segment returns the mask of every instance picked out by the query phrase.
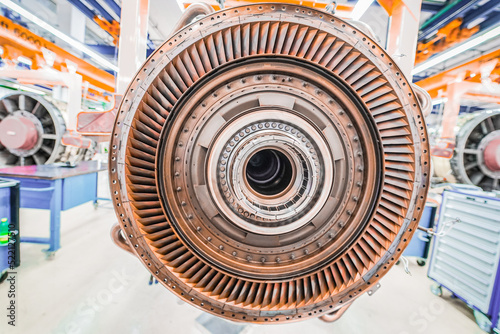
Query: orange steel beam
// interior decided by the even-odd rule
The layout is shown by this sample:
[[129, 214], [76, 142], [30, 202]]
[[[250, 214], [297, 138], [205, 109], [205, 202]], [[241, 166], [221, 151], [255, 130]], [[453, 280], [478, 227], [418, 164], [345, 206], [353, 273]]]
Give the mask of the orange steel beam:
[[418, 42], [416, 63], [421, 63], [433, 55], [443, 51], [457, 44], [466, 40], [479, 31], [479, 27], [477, 26], [470, 29], [465, 28], [461, 28], [463, 18], [459, 18], [454, 20], [445, 26], [439, 29], [435, 37], [431, 40], [427, 42]]
[[[309, 0], [271, 0], [273, 1], [265, 0], [229, 0], [225, 2], [225, 8], [239, 6], [247, 4], [263, 3], [268, 2], [280, 3], [296, 5], [301, 5], [313, 8], [321, 9], [325, 9], [328, 4]], [[350, 12], [355, 7], [348, 5], [340, 4], [336, 6], [336, 10]], [[204, 0], [204, 2], [212, 6], [216, 10], [220, 10], [219, 4], [214, 0]], [[194, 1], [192, 2], [186, 2], [182, 5], [186, 8], [193, 3], [201, 1]]]
[[118, 43], [120, 32], [120, 25], [121, 24], [116, 21], [114, 21], [110, 22], [98, 16], [94, 16], [94, 20], [101, 28], [107, 32], [112, 36], [114, 40], [114, 44], [117, 45]]
[[68, 72], [67, 61], [77, 65], [76, 72], [82, 76], [83, 80], [108, 92], [114, 92], [115, 86], [115, 80], [113, 75], [103, 70], [96, 67], [56, 45], [34, 34], [27, 29], [0, 15], [0, 44], [4, 49], [4, 55], [1, 57], [7, 59], [12, 58], [13, 60], [18, 58], [19, 54], [32, 60], [33, 64], [31, 69], [37, 69], [45, 66], [46, 62], [43, 56], [43, 49], [47, 49], [56, 55], [54, 63], [52, 67], [58, 71]]
[[381, 7], [385, 9], [389, 15], [389, 16], [393, 16], [392, 15], [397, 6], [404, 5], [401, 0], [377, 0]]
[[489, 103], [495, 103], [500, 105], [500, 96], [491, 94], [484, 93], [468, 92], [462, 98], [462, 100], [471, 100]]
[[[429, 92], [433, 98], [437, 91], [441, 89], [445, 90], [448, 83], [458, 77], [463, 76], [468, 81], [477, 82], [480, 80], [481, 70], [482, 66], [495, 59], [500, 58], [500, 49], [494, 51], [476, 58], [465, 63], [440, 73], [417, 82], [416, 84]], [[491, 72], [496, 75], [498, 73], [499, 69], [498, 66]], [[471, 73], [477, 74], [471, 78]]]

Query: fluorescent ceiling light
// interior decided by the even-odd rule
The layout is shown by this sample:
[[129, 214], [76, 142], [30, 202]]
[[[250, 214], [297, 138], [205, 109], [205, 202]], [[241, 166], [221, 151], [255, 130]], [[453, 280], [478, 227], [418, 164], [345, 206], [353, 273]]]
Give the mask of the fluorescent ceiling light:
[[440, 98], [432, 100], [432, 106], [439, 105], [447, 102], [448, 100], [448, 98]]
[[101, 55], [88, 47], [84, 44], [63, 33], [57, 29], [29, 12], [20, 6], [10, 0], [0, 0], [0, 3], [7, 7], [16, 12], [41, 28], [47, 31], [58, 38], [64, 41], [93, 59], [97, 63], [101, 65], [106, 68], [113, 70], [114, 72], [118, 72], [118, 67]]
[[450, 49], [431, 59], [415, 67], [412, 72], [412, 76], [420, 73], [426, 70], [454, 57], [483, 43], [487, 41], [500, 35], [500, 25], [490, 30], [469, 40], [454, 48]]
[[351, 15], [351, 19], [356, 20], [360, 20], [360, 19], [371, 5], [375, 1], [373, 0], [359, 0], [356, 4], [352, 11]]
[[41, 95], [46, 95], [46, 93], [40, 90], [33, 88], [22, 85], [14, 84], [13, 83], [12, 87], [18, 90], [21, 90], [30, 92], [35, 93]]

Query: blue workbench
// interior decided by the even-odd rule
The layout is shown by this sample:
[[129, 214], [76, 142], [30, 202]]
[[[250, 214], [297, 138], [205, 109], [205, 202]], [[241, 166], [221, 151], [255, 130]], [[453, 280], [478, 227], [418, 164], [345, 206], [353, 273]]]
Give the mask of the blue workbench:
[[21, 236], [21, 242], [47, 244], [50, 246], [46, 251], [50, 257], [54, 252], [61, 248], [60, 237], [60, 230], [61, 212], [90, 201], [97, 203], [98, 197], [97, 192], [98, 176], [98, 172], [107, 170], [107, 164], [96, 161], [85, 161], [80, 163], [75, 167], [64, 167], [57, 165], [17, 166], [0, 169], [0, 176], [18, 181], [20, 182], [20, 207], [24, 208], [45, 209], [50, 210], [50, 238], [32, 237]]

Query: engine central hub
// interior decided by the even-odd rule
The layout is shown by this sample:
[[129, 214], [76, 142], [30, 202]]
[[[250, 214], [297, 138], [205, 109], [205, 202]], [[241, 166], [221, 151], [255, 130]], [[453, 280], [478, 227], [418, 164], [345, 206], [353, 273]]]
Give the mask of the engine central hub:
[[378, 141], [374, 127], [356, 96], [343, 87], [342, 82], [333, 80], [330, 88], [320, 86], [326, 79], [321, 71], [285, 58], [280, 59], [254, 58], [237, 67], [231, 66], [222, 69], [207, 82], [195, 87], [187, 99], [181, 103], [169, 129], [160, 140], [162, 147], [157, 170], [163, 205], [173, 214], [177, 231], [200, 255], [237, 274], [252, 278], [289, 277], [304, 271], [314, 270], [325, 257], [337, 254], [347, 240], [364, 227], [382, 182], [376, 176], [382, 168], [376, 145]]
[[487, 168], [495, 172], [500, 172], [500, 131], [495, 131], [494, 136], [488, 136], [488, 141], [484, 149], [483, 154], [484, 162]]
[[246, 164], [244, 171], [245, 178], [247, 182], [254, 191], [266, 198], [265, 196], [275, 196], [283, 192], [290, 185], [295, 178], [294, 168], [289, 158], [278, 149], [267, 148], [269, 149], [263, 149], [252, 155]]
[[21, 115], [12, 115], [7, 117], [0, 122], [0, 143], [9, 150], [30, 150], [34, 148], [38, 140], [39, 135], [35, 123], [30, 119]]

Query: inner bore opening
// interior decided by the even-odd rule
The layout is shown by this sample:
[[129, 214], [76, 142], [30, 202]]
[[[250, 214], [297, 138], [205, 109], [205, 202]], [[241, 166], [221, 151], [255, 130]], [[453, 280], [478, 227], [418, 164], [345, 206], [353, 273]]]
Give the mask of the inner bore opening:
[[292, 181], [293, 173], [292, 165], [289, 159], [280, 151], [272, 149], [265, 149], [255, 153], [249, 160], [245, 169], [246, 176], [249, 184], [253, 190], [262, 195], [271, 196], [278, 194], [287, 188]]

